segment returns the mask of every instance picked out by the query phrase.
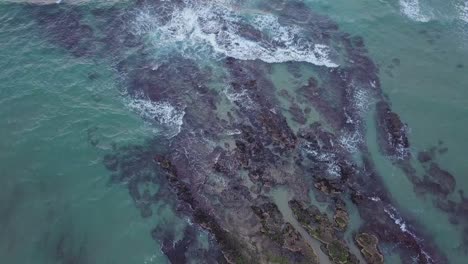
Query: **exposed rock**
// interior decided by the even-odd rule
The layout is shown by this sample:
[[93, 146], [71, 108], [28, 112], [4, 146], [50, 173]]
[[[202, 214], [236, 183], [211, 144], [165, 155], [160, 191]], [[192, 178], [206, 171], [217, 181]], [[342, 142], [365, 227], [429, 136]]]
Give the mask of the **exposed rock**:
[[334, 220], [336, 224], [337, 224], [339, 229], [344, 230], [347, 228], [349, 220], [349, 216], [347, 212], [346, 211], [341, 209], [337, 209], [334, 216]]
[[361, 250], [361, 252], [368, 263], [373, 264], [382, 264], [384, 263], [384, 259], [383, 255], [379, 252], [378, 245], [378, 238], [374, 235], [367, 233], [359, 233], [355, 238], [356, 242]]
[[332, 262], [338, 264], [358, 264], [359, 262], [356, 257], [349, 252], [349, 250], [346, 245], [342, 242], [338, 240], [335, 240], [330, 243], [326, 245], [326, 250]]
[[318, 208], [312, 205], [308, 206], [296, 200], [290, 200], [289, 203], [295, 217], [298, 221], [310, 235], [323, 243], [329, 243], [335, 240], [335, 231], [332, 224], [328, 218], [326, 214], [320, 212]]

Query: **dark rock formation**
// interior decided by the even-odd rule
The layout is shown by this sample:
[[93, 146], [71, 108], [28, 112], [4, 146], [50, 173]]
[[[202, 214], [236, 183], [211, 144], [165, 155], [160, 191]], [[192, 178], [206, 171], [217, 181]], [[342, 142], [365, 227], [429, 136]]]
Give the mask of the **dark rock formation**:
[[410, 154], [409, 149], [409, 143], [407, 135], [407, 129], [405, 124], [401, 121], [397, 113], [391, 111], [390, 106], [385, 101], [379, 101], [376, 106], [377, 123], [378, 133], [381, 148], [384, 153], [397, 159], [405, 159], [409, 158]]

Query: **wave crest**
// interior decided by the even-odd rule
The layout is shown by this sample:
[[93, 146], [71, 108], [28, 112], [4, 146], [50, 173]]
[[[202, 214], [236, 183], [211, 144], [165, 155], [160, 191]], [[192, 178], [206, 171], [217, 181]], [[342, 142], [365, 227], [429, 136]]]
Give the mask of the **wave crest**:
[[428, 22], [432, 19], [428, 16], [422, 13], [419, 0], [401, 0], [399, 2], [400, 4], [400, 8], [402, 13], [412, 20], [419, 22]]
[[166, 135], [171, 138], [177, 135], [181, 130], [183, 123], [183, 119], [185, 115], [185, 110], [178, 109], [167, 102], [154, 102], [149, 100], [141, 99], [133, 99], [128, 102], [128, 106], [134, 111], [144, 118], [147, 122], [157, 122], [165, 128]]
[[147, 37], [158, 52], [166, 50], [174, 53], [174, 48], [184, 55], [192, 57], [201, 53], [209, 55], [215, 54], [222, 57], [227, 56], [243, 60], [254, 60], [258, 59], [270, 63], [278, 63], [290, 61], [297, 61], [308, 62], [316, 65], [330, 67], [337, 67], [338, 65], [330, 60], [329, 55], [331, 51], [325, 43], [315, 43], [309, 39], [304, 38], [300, 27], [293, 25], [284, 25], [280, 24], [277, 17], [272, 14], [253, 12], [246, 16], [239, 16], [239, 10], [225, 3], [197, 1], [192, 1], [185, 1], [185, 5], [178, 7], [173, 7], [169, 15], [162, 16], [148, 7], [141, 11], [134, 23], [137, 34]]
[[459, 5], [458, 7], [459, 13], [459, 18], [463, 21], [467, 23], [468, 23], [468, 1], [465, 1], [463, 5]]

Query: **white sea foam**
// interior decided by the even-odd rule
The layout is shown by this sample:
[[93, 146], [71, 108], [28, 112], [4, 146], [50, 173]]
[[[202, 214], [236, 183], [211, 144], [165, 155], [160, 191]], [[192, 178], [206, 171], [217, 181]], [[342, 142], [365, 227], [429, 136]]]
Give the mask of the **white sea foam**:
[[[384, 210], [387, 214], [394, 222], [396, 224], [400, 227], [400, 230], [410, 235], [416, 240], [420, 242], [424, 241], [422, 239], [418, 237], [410, 230], [409, 230], [407, 225], [405, 221], [398, 215], [397, 211], [393, 206], [389, 205], [388, 204]], [[434, 261], [431, 257], [425, 250], [421, 248], [421, 252], [427, 263], [434, 263]]]
[[55, 4], [59, 4], [63, 2], [64, 4], [71, 5], [79, 5], [86, 4], [92, 2], [100, 4], [114, 4], [120, 2], [124, 2], [128, 0], [2, 0], [2, 2], [22, 3], [33, 4], [42, 5]]
[[230, 87], [226, 87], [223, 91], [224, 94], [231, 103], [236, 104], [236, 103], [248, 109], [252, 108], [254, 104], [252, 100], [249, 96], [247, 91], [245, 90], [240, 91], [242, 92], [234, 92]]
[[226, 135], [230, 136], [242, 134], [242, 131], [238, 129], [233, 129], [235, 130], [228, 130], [226, 133]]
[[430, 17], [422, 13], [420, 4], [419, 0], [401, 0], [399, 1], [400, 5], [400, 9], [402, 13], [412, 20], [420, 22], [426, 22], [430, 21]]
[[178, 109], [167, 102], [154, 102], [149, 100], [143, 99], [132, 99], [128, 101], [128, 106], [133, 110], [139, 114], [146, 120], [152, 122], [157, 122], [166, 128], [168, 137], [172, 137], [178, 134], [181, 130], [183, 123], [183, 118], [185, 114], [185, 110]]
[[394, 223], [398, 225], [403, 232], [411, 234], [413, 237], [417, 237], [415, 235], [410, 232], [407, 228], [405, 221], [400, 217], [397, 214], [393, 208], [387, 209], [388, 208], [384, 208], [384, 210], [394, 222]]
[[319, 153], [318, 151], [311, 149], [307, 146], [304, 146], [304, 151], [309, 154], [313, 156], [317, 161], [322, 162], [326, 164], [326, 171], [329, 177], [333, 178], [337, 178], [341, 177], [341, 168], [337, 162], [336, 162], [338, 159], [334, 153], [326, 153], [328, 152]]
[[[249, 20], [239, 15], [238, 10], [225, 3], [221, 4], [217, 1], [208, 1], [186, 0], [184, 6], [173, 11], [169, 20], [164, 20], [152, 13], [149, 9], [141, 11], [134, 22], [136, 33], [148, 37], [158, 51], [174, 48], [184, 55], [194, 57], [201, 53], [212, 54], [219, 56], [228, 56], [243, 60], [254, 60], [258, 59], [270, 63], [278, 63], [290, 61], [302, 61], [326, 67], [337, 67], [338, 65], [329, 59], [330, 48], [323, 43], [316, 43], [304, 38], [300, 28], [296, 26], [286, 26], [279, 23], [277, 17], [271, 14], [259, 13], [249, 14]], [[241, 27], [246, 24], [252, 27], [254, 36], [261, 32], [262, 36], [248, 37], [248, 29]]]
[[359, 131], [355, 131], [352, 133], [346, 133], [342, 134], [339, 138], [339, 144], [350, 153], [354, 153], [359, 150], [358, 149], [359, 144], [363, 142], [363, 138]]
[[[359, 88], [355, 86], [352, 90], [352, 94], [348, 95], [351, 98], [353, 111], [360, 116], [364, 115], [369, 108], [370, 103], [369, 102], [371, 97], [367, 91]], [[358, 146], [365, 140], [358, 128], [357, 130], [351, 131], [343, 131], [339, 137], [338, 141], [341, 146], [349, 152], [352, 153], [356, 152], [358, 150]], [[346, 123], [353, 124], [357, 129], [362, 122], [359, 118], [354, 118], [345, 111]], [[369, 84], [372, 86], [372, 82]]]
[[[397, 152], [395, 158], [399, 160], [403, 160], [408, 157], [409, 154], [410, 156], [410, 149], [406, 147], [405, 148], [405, 144], [400, 143], [404, 141], [403, 136], [410, 133], [410, 131], [406, 125], [401, 128], [401, 132], [399, 134], [403, 135], [399, 138], [398, 142], [401, 142], [396, 146], [396, 150]], [[389, 137], [391, 137], [390, 134]]]
[[468, 1], [465, 1], [464, 4], [459, 5], [458, 8], [459, 14], [459, 18], [465, 22], [468, 23]]
[[154, 262], [158, 261], [158, 256], [155, 254], [152, 255], [147, 257], [146, 256], [143, 263], [146, 264], [154, 263]]
[[[368, 93], [368, 92], [363, 89], [356, 89], [356, 90], [353, 97], [354, 107], [360, 111], [361, 113], [366, 111], [369, 107], [369, 103], [370, 97]], [[375, 83], [374, 86], [375, 88]]]

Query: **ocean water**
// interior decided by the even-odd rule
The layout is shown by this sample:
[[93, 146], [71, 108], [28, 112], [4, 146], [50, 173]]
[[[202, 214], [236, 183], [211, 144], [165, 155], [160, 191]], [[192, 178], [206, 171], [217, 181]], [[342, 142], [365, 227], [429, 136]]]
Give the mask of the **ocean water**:
[[[2, 14], [1, 51], [1, 98], [1, 183], [1, 263], [128, 263], [161, 263], [164, 259], [148, 232], [159, 223], [172, 220], [171, 212], [162, 210], [159, 219], [143, 220], [130, 199], [126, 190], [120, 186], [109, 184], [109, 173], [102, 164], [102, 156], [111, 149], [113, 144], [126, 144], [143, 140], [152, 130], [144, 125], [138, 115], [132, 113], [123, 102], [113, 73], [108, 66], [74, 58], [54, 48], [33, 31], [29, 22], [21, 24], [9, 24], [11, 7], [2, 4], [0, 9]], [[100, 76], [92, 81], [89, 74]]]
[[[351, 4], [338, 1], [331, 3], [327, 1], [313, 1], [312, 5], [334, 17], [349, 32], [355, 32], [366, 36], [366, 43], [373, 57], [381, 67], [382, 88], [389, 97], [393, 107], [410, 126], [410, 136], [414, 151], [429, 149], [441, 141], [450, 150], [438, 158], [457, 178], [457, 187], [464, 191], [468, 188], [466, 173], [468, 169], [463, 153], [466, 146], [463, 139], [468, 129], [468, 120], [466, 114], [468, 77], [466, 67], [461, 67], [468, 59], [467, 25], [465, 20], [464, 1], [398, 1], [363, 1]], [[382, 160], [377, 162], [385, 182], [399, 206], [431, 232], [436, 240], [452, 258], [450, 263], [464, 263], [464, 254], [460, 254], [458, 242], [466, 236], [459, 228], [454, 228], [443, 213], [434, 209], [430, 201], [416, 198], [402, 170], [394, 169], [387, 161]], [[389, 68], [394, 58], [400, 59], [401, 63], [397, 68]], [[377, 156], [378, 150], [375, 146], [373, 152]]]
[[[293, 94], [296, 88], [307, 84], [309, 78], [350, 63], [333, 44], [302, 34], [300, 13], [295, 24], [284, 24], [277, 18], [285, 1], [271, 1], [279, 12], [262, 8], [267, 1], [152, 1], [82, 1], [64, 0], [59, 3], [55, 1], [0, 1], [0, 263], [205, 263], [196, 250], [175, 251], [186, 256], [181, 260], [163, 249], [168, 241], [182, 241], [188, 226], [196, 227], [196, 248], [205, 249], [216, 243], [209, 231], [196, 223], [176, 198], [159, 169], [149, 172], [155, 180], [138, 182], [136, 189], [156, 192], [149, 208], [135, 196], [131, 178], [120, 182], [106, 162], [108, 155], [123, 155], [125, 147], [165, 145], [177, 141], [194, 121], [191, 113], [204, 114], [188, 100], [179, 98], [197, 98], [175, 85], [157, 102], [147, 87], [135, 91], [127, 88], [138, 75], [133, 72], [144, 63], [154, 71], [164, 71], [171, 85], [185, 78], [185, 72], [165, 66], [181, 62], [183, 69], [194, 67], [210, 68], [207, 86], [219, 96], [216, 112], [227, 119], [233, 106], [256, 110], [258, 101], [247, 90], [240, 92], [227, 80], [228, 71], [222, 65], [227, 56], [242, 61], [257, 61], [270, 66], [268, 78], [274, 85], [274, 92], [286, 91]], [[459, 191], [468, 191], [467, 131], [468, 127], [468, 2], [464, 0], [439, 1], [427, 0], [369, 0], [349, 1], [306, 0], [307, 7], [337, 23], [342, 31], [363, 37], [369, 56], [379, 68], [378, 76], [384, 96], [408, 127], [411, 153], [416, 157], [418, 152], [437, 147], [440, 153], [434, 158], [441, 167], [455, 176], [456, 188], [445, 199], [461, 202]], [[380, 152], [376, 131], [374, 101], [361, 101], [366, 133], [355, 138], [342, 136], [351, 149], [361, 141], [365, 143], [395, 209], [391, 217], [402, 229], [417, 230], [422, 244], [428, 240], [445, 255], [447, 263], [464, 263], [468, 254], [468, 208], [463, 208], [454, 216], [436, 207], [433, 197], [418, 195], [402, 168]], [[96, 42], [87, 41], [87, 37], [78, 36], [78, 46], [71, 45], [66, 38], [76, 36], [71, 32], [53, 33], [75, 23], [55, 14], [80, 14], [78, 21], [85, 21], [95, 33]], [[293, 114], [288, 113], [288, 102], [286, 97], [279, 100], [278, 107], [295, 133], [316, 121], [325, 120], [316, 109], [311, 109], [306, 124], [295, 123]], [[351, 226], [343, 238], [353, 247], [349, 250], [359, 256], [359, 249], [353, 243], [353, 235], [364, 223], [355, 207], [347, 200]], [[382, 243], [380, 249], [387, 263], [405, 262], [394, 245]], [[285, 200], [295, 196], [282, 189], [271, 194], [281, 210], [293, 218]], [[221, 143], [235, 144], [232, 136], [241, 132], [233, 128], [219, 133]], [[127, 32], [139, 40], [138, 45], [128, 44], [120, 37]], [[316, 200], [311, 193], [311, 202], [326, 212], [328, 203]], [[287, 68], [292, 64], [301, 72], [301, 77], [293, 77]], [[175, 8], [166, 12], [154, 7], [155, 3]], [[108, 17], [117, 16], [120, 23], [108, 23]], [[255, 34], [259, 29], [267, 40], [258, 40]], [[423, 171], [415, 157], [411, 162], [419, 171]], [[126, 158], [138, 157], [142, 154], [135, 150]], [[253, 25], [254, 29], [239, 27], [244, 24]], [[326, 254], [320, 251], [319, 259], [326, 259]], [[178, 2], [189, 2], [179, 9]], [[226, 34], [214, 36], [221, 29]], [[49, 23], [62, 18], [65, 22]], [[215, 144], [207, 139], [204, 145]], [[115, 27], [117, 31], [106, 36]]]

